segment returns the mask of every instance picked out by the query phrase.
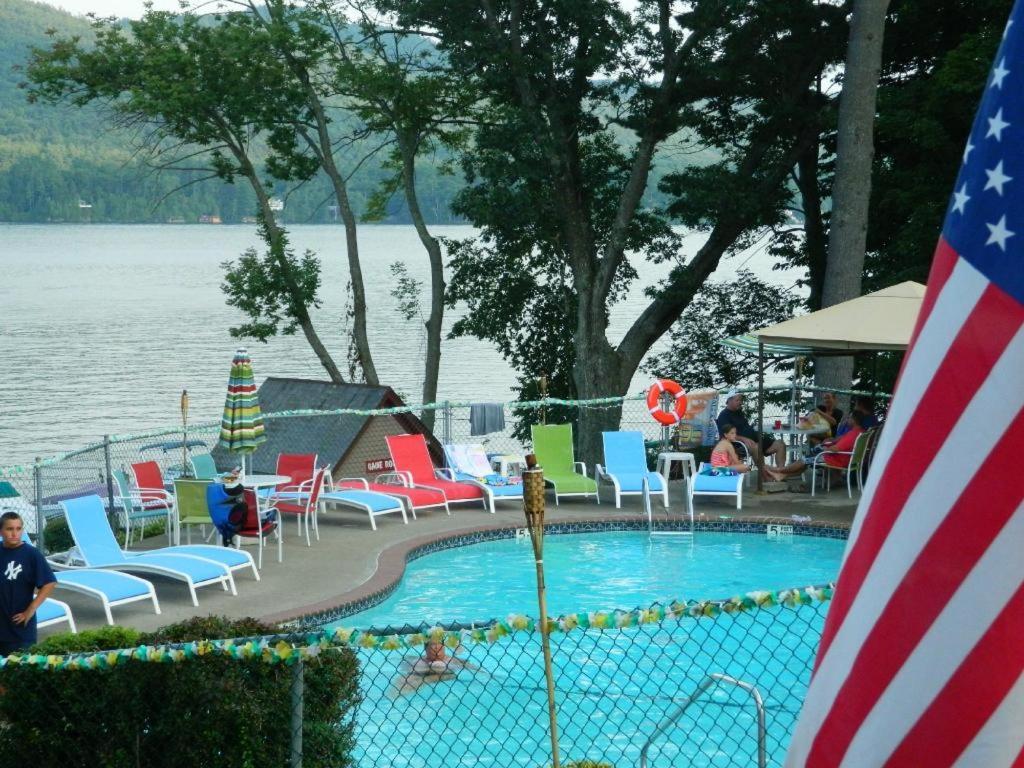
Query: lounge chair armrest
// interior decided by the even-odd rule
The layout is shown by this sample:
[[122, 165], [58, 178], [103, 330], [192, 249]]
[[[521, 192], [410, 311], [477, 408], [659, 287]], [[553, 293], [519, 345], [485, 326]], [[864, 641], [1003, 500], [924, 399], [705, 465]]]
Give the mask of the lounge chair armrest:
[[407, 487], [414, 487], [410, 473], [406, 472], [395, 471], [388, 473], [382, 473], [375, 478], [376, 482]]
[[449, 480], [453, 482], [456, 481], [455, 471], [451, 468], [445, 468], [441, 469], [435, 469], [435, 476], [440, 479], [444, 479]]
[[308, 493], [312, 483], [309, 481], [297, 484], [283, 485], [279, 487], [275, 487], [271, 496], [277, 493]]
[[173, 502], [175, 496], [163, 488], [146, 488], [140, 487], [138, 488], [132, 489], [131, 493], [134, 495], [147, 495], [151, 497], [162, 497]]
[[595, 464], [595, 479], [600, 479], [608, 474], [605, 469], [601, 464]]
[[582, 475], [587, 477], [587, 468], [585, 462], [578, 461], [573, 464], [574, 468], [579, 468]]
[[349, 482], [355, 482], [360, 483], [364, 490], [368, 490], [369, 486], [368, 482], [365, 478], [359, 477], [350, 477], [348, 478], [341, 478], [334, 482], [334, 486], [340, 486], [344, 483]]

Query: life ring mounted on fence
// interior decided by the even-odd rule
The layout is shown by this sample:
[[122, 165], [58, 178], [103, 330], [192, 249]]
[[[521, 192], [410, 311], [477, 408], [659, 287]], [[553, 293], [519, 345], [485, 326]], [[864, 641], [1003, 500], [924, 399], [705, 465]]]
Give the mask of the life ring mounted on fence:
[[[653, 418], [661, 424], [667, 426], [673, 426], [681, 420], [687, 409], [687, 398], [680, 384], [672, 380], [664, 379], [657, 379], [648, 390], [646, 400], [647, 407]], [[673, 408], [669, 411], [663, 410], [661, 404], [662, 394], [672, 395], [673, 401]]]

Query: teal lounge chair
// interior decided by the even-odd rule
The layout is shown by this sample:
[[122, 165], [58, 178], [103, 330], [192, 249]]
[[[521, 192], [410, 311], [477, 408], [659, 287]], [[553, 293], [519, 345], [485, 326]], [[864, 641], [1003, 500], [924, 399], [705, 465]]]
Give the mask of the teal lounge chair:
[[452, 480], [474, 484], [481, 488], [485, 495], [485, 502], [491, 513], [495, 513], [495, 501], [523, 501], [523, 487], [521, 481], [511, 482], [505, 477], [494, 472], [483, 446], [479, 444], [448, 444], [443, 447], [449, 467], [447, 470]]
[[183, 553], [155, 550], [142, 553], [127, 553], [121, 550], [108, 523], [102, 501], [97, 495], [91, 495], [60, 502], [70, 531], [84, 563], [87, 567], [120, 571], [135, 571], [159, 575], [186, 582], [194, 606], [199, 606], [195, 588], [219, 584], [236, 596], [237, 592], [231, 572], [228, 567], [214, 560]]
[[556, 507], [561, 496], [595, 496], [600, 504], [596, 481], [586, 475], [586, 464], [574, 460], [572, 426], [566, 425], [534, 425], [531, 430], [534, 452], [543, 471], [545, 481], [555, 489]]
[[116, 494], [115, 503], [121, 508], [122, 525], [125, 530], [125, 550], [130, 546], [133, 526], [140, 532], [140, 541], [146, 524], [155, 520], [162, 519], [166, 521], [168, 541], [170, 545], [173, 532], [173, 511], [164, 503], [144, 502], [140, 493], [134, 489], [126, 473], [122, 470], [115, 470], [113, 474]]
[[211, 454], [207, 453], [203, 454], [192, 454], [189, 459], [192, 471], [192, 477], [197, 480], [215, 480], [219, 475], [215, 462]]
[[614, 487], [616, 508], [621, 508], [621, 496], [643, 494], [643, 482], [646, 477], [650, 494], [661, 494], [665, 509], [669, 507], [667, 483], [659, 473], [649, 471], [642, 432], [634, 431], [602, 432], [605, 465], [596, 465], [595, 476], [598, 481], [604, 478], [610, 481]]

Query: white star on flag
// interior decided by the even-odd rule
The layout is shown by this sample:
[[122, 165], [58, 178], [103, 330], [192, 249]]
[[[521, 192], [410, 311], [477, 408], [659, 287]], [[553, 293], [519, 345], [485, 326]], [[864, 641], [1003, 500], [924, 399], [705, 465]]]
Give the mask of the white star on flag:
[[1016, 234], [1006, 228], [1006, 217], [1004, 214], [996, 225], [986, 223], [986, 227], [990, 230], [990, 235], [985, 245], [997, 244], [1004, 253], [1006, 249], [1006, 240]]
[[991, 87], [1001, 88], [1003, 80], [1010, 71], [1004, 67], [1005, 61], [1005, 56], [993, 70]]
[[1001, 132], [1011, 124], [1002, 120], [1003, 112], [1002, 108], [1000, 108], [994, 118], [988, 118], [989, 128], [985, 138], [995, 137], [997, 141], [1001, 141]]
[[1013, 179], [1003, 173], [1003, 161], [1000, 161], [995, 168], [990, 170], [986, 169], [985, 172], [988, 177], [988, 180], [983, 191], [992, 188], [996, 189], [999, 195], [1003, 196], [1003, 185]]
[[955, 212], [964, 213], [964, 207], [971, 197], [966, 194], [967, 183], [965, 181], [960, 190], [956, 191], [954, 194], [955, 201], [952, 210]]

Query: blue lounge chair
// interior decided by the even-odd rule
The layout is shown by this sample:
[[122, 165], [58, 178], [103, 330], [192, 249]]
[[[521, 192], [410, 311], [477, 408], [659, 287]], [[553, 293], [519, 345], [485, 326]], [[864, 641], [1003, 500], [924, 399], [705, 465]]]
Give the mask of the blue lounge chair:
[[401, 498], [369, 490], [369, 483], [364, 478], [353, 478], [348, 481], [361, 483], [364, 488], [335, 488], [320, 493], [320, 503], [325, 504], [336, 504], [350, 507], [364, 511], [368, 514], [372, 530], [377, 530], [375, 517], [392, 513], [400, 513], [404, 524], [408, 524], [408, 519], [404, 503]]
[[102, 501], [98, 496], [91, 495], [60, 502], [76, 545], [86, 566], [117, 571], [135, 571], [160, 575], [185, 582], [188, 587], [194, 606], [198, 606], [195, 588], [218, 584], [237, 596], [233, 577], [228, 567], [211, 559], [178, 552], [167, 553], [162, 550], [155, 550], [142, 553], [126, 553], [121, 550], [107, 521]]
[[446, 444], [444, 448], [449, 467], [446, 471], [454, 481], [473, 483], [483, 490], [485, 495], [485, 505], [489, 507], [491, 514], [495, 513], [495, 502], [509, 500], [523, 501], [523, 487], [521, 482], [510, 483], [502, 476], [494, 472], [483, 446], [479, 444]]
[[598, 480], [606, 479], [610, 481], [614, 487], [616, 508], [621, 508], [621, 496], [643, 494], [643, 482], [646, 477], [650, 494], [661, 494], [664, 507], [668, 508], [668, 485], [659, 473], [649, 471], [642, 432], [634, 431], [602, 432], [605, 464], [596, 466], [596, 476]]
[[64, 602], [51, 598], [47, 598], [39, 607], [36, 613], [37, 628], [43, 628], [65, 622], [69, 624], [70, 633], [77, 633], [77, 628], [69, 606]]
[[106, 571], [86, 568], [75, 570], [55, 572], [58, 588], [83, 594], [97, 599], [101, 602], [108, 624], [114, 625], [111, 608], [139, 601], [150, 600], [157, 615], [161, 613], [154, 587], [150, 582], [132, 575], [115, 571]]
[[702, 462], [697, 473], [690, 480], [688, 486], [691, 505], [693, 497], [697, 495], [718, 496], [736, 496], [736, 510], [742, 509], [743, 474], [738, 474], [731, 476], [714, 476], [701, 474], [709, 465]]

